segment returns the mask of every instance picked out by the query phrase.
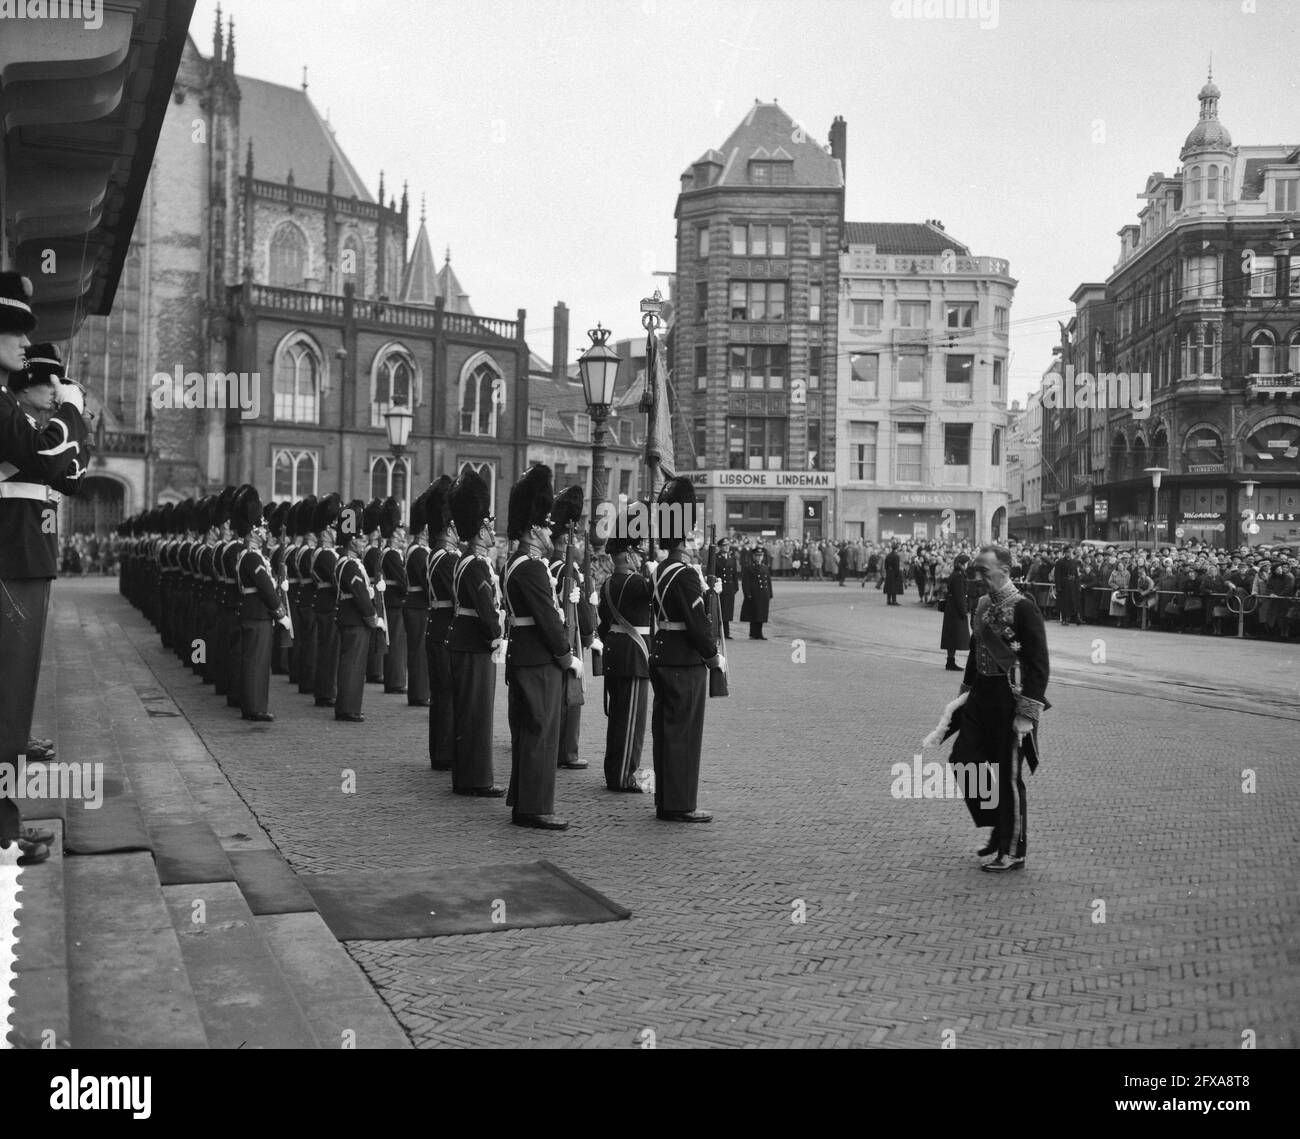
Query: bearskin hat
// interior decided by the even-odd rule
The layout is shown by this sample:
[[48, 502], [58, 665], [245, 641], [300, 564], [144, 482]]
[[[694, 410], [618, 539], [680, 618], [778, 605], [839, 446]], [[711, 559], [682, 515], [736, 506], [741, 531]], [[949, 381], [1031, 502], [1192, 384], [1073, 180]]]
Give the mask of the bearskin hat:
[[584, 492], [580, 486], [569, 486], [555, 498], [550, 515], [550, 526], [553, 541], [558, 541], [567, 530], [570, 524], [576, 524], [582, 515], [584, 503]]
[[380, 500], [376, 498], [365, 504], [361, 517], [362, 525], [362, 530], [367, 536], [379, 530], [381, 525], [382, 506]]
[[215, 521], [216, 525], [219, 526], [231, 522], [233, 505], [236, 490], [234, 486], [228, 485], [219, 493]]
[[684, 543], [688, 534], [694, 529], [694, 520], [697, 497], [693, 484], [685, 478], [677, 477], [667, 481], [659, 493], [657, 501], [660, 506], [679, 507], [679, 509], [660, 510], [656, 513], [659, 525], [659, 536], [664, 547], [670, 549]]
[[411, 505], [409, 524], [410, 533], [412, 537], [416, 537], [427, 525], [426, 502], [431, 488], [428, 488], [414, 499]]
[[342, 509], [342, 503], [341, 496], [336, 492], [332, 492], [317, 502], [312, 514], [311, 529], [313, 533], [319, 533], [327, 528], [336, 524]]
[[425, 506], [426, 521], [430, 535], [434, 536], [445, 532], [451, 524], [450, 501], [449, 496], [455, 481], [448, 475], [442, 475], [430, 485], [426, 493]]
[[491, 493], [486, 481], [472, 468], [466, 467], [451, 486], [447, 496], [447, 505], [458, 534], [463, 541], [468, 541], [476, 534], [491, 511]]
[[379, 529], [383, 538], [388, 539], [392, 537], [396, 530], [401, 524], [402, 513], [401, 504], [391, 496], [384, 500], [381, 506], [379, 516]]
[[173, 516], [174, 523], [177, 535], [183, 535], [195, 528], [194, 515], [196, 503], [193, 498], [188, 498], [177, 504]]
[[158, 527], [161, 533], [169, 535], [173, 534], [174, 516], [175, 504], [170, 502], [163, 505], [158, 512]]
[[614, 532], [605, 542], [605, 552], [611, 556], [631, 550], [645, 555], [648, 530], [646, 523], [649, 513], [645, 504], [638, 502], [635, 506], [635, 513], [631, 507], [619, 513], [616, 519]]
[[315, 495], [308, 495], [298, 503], [299, 509], [297, 529], [297, 534], [304, 537], [310, 533], [315, 533], [313, 526], [314, 516], [319, 502]]
[[335, 543], [337, 547], [344, 547], [354, 538], [371, 532], [368, 517], [371, 505], [378, 507], [377, 500], [369, 505], [359, 499], [353, 499], [341, 508]]
[[553, 473], [549, 466], [538, 464], [528, 469], [511, 488], [508, 507], [507, 535], [510, 540], [520, 540], [533, 526], [548, 526], [550, 512], [554, 502]]
[[261, 512], [262, 522], [269, 528], [271, 524], [273, 514], [277, 505], [274, 501], [269, 501], [263, 504]]
[[239, 537], [245, 537], [263, 521], [263, 505], [258, 491], [250, 484], [242, 484], [235, 493], [232, 514], [232, 528]]
[[269, 527], [274, 534], [279, 535], [283, 532], [287, 532], [288, 522], [291, 506], [289, 502], [285, 501], [276, 505], [269, 520]]

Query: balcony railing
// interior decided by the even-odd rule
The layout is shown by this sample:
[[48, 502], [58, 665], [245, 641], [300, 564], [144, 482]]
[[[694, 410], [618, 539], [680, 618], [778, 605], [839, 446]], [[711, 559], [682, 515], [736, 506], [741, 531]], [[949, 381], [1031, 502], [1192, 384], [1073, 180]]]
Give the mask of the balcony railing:
[[96, 449], [97, 454], [107, 456], [144, 456], [147, 448], [147, 435], [143, 432], [120, 430], [122, 431], [105, 431]]
[[1300, 374], [1292, 373], [1252, 374], [1246, 377], [1248, 389], [1252, 396], [1293, 395], [1300, 394]]
[[253, 284], [250, 288], [249, 300], [254, 307], [272, 309], [313, 316], [342, 319], [344, 314], [344, 297], [287, 288]]

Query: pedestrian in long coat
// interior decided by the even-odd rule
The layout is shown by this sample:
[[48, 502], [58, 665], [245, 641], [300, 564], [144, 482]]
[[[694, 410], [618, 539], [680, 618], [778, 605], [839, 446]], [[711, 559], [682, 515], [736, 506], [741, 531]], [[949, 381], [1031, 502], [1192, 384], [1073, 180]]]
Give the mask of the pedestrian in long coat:
[[940, 648], [947, 653], [946, 669], [960, 671], [962, 667], [956, 663], [955, 654], [960, 651], [967, 651], [970, 646], [969, 608], [967, 594], [967, 567], [970, 559], [964, 554], [960, 554], [954, 559], [951, 573], [947, 579], [947, 590], [944, 606]]
[[898, 605], [897, 597], [904, 592], [904, 588], [898, 544], [894, 543], [884, 560], [884, 592], [886, 593], [888, 605]]
[[766, 639], [762, 633], [762, 626], [769, 620], [770, 604], [772, 589], [770, 569], [767, 562], [765, 549], [761, 546], [756, 549], [752, 558], [742, 567], [741, 580], [744, 597], [741, 608], [740, 621], [750, 623], [750, 639]]

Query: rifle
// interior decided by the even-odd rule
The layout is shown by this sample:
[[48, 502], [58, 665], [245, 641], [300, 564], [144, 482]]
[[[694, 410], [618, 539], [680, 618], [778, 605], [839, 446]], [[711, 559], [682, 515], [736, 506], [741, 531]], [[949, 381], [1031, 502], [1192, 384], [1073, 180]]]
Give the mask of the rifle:
[[[578, 660], [582, 659], [583, 652], [576, 603], [572, 599], [574, 591], [577, 587], [576, 572], [576, 560], [573, 550], [573, 525], [571, 521], [566, 530], [566, 543], [563, 567], [560, 580], [563, 593], [564, 616], [569, 635], [571, 652]], [[570, 672], [566, 672], [566, 704], [571, 707], [585, 704], [584, 690], [585, 684]]]
[[[388, 649], [390, 641], [384, 596], [386, 589], [382, 568], [383, 552], [381, 551], [378, 566], [378, 572], [377, 579], [371, 588], [371, 592], [376, 612], [376, 629], [382, 632], [384, 650]], [[366, 573], [363, 560], [358, 559], [361, 565], [363, 574]]]
[[[706, 561], [706, 608], [710, 625], [710, 630], [718, 646], [718, 651], [725, 656], [725, 644], [720, 597], [716, 585], [718, 581], [717, 568], [716, 523], [710, 526], [710, 541]], [[726, 672], [722, 669], [709, 670], [709, 697], [724, 697], [728, 695], [728, 684]]]
[[287, 635], [287, 643], [282, 646], [286, 648], [292, 648], [295, 636], [288, 587], [288, 580], [287, 569], [282, 558], [276, 585], [284, 610], [284, 615], [280, 622]]
[[[582, 568], [583, 586], [589, 593], [589, 600], [594, 610], [598, 602], [597, 588], [592, 573], [591, 547], [592, 541], [589, 533], [584, 546], [583, 564]], [[597, 634], [591, 646], [591, 676], [603, 676], [603, 648]]]

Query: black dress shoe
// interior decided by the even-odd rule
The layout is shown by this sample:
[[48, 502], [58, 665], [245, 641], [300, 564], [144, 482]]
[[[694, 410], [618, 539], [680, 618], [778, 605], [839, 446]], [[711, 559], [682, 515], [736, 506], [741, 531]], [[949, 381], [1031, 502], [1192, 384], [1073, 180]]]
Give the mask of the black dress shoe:
[[241, 708], [242, 705], [240, 700], [227, 697], [227, 706], [233, 708]]
[[991, 862], [981, 866], [982, 871], [997, 873], [1019, 870], [1023, 869], [1025, 865], [1025, 857], [1018, 858], [1007, 855], [1000, 855]]
[[314, 702], [316, 707], [334, 707], [337, 700], [317, 697]]
[[985, 857], [997, 853], [999, 845], [999, 840], [995, 831], [990, 837], [989, 841], [977, 852], [979, 857]]
[[431, 706], [431, 700], [427, 699], [422, 700], [409, 700], [408, 702], [409, 706], [427, 708]]
[[698, 810], [690, 811], [671, 811], [657, 810], [657, 818], [662, 821], [697, 823], [706, 823], [712, 821], [712, 814]]
[[260, 722], [274, 722], [275, 716], [267, 711], [262, 713], [243, 714], [242, 718], [247, 721]]
[[335, 713], [335, 721], [358, 723], [364, 722], [365, 718], [364, 714], [358, 713]]
[[515, 825], [530, 828], [561, 831], [569, 828], [569, 822], [553, 814], [538, 815], [522, 814], [514, 814], [511, 821]]
[[384, 690], [386, 694], [404, 694], [408, 691], [406, 687], [390, 687], [386, 686]]
[[641, 787], [635, 785], [628, 787], [611, 787], [607, 786], [607, 790], [612, 792], [631, 793], [643, 793]]
[[589, 765], [587, 761], [578, 761], [576, 762], [559, 762], [558, 767], [562, 769], [573, 770], [580, 770], [587, 769]]
[[963, 671], [963, 667], [953, 662], [947, 662], [945, 665], [945, 669], [951, 671]]
[[452, 770], [451, 764], [443, 764], [433, 763], [431, 760], [430, 767], [432, 771], [448, 772]]
[[505, 789], [494, 785], [490, 787], [469, 788], [465, 789], [459, 788], [454, 788], [454, 793], [460, 795], [483, 797], [498, 798], [503, 797], [506, 793]]

